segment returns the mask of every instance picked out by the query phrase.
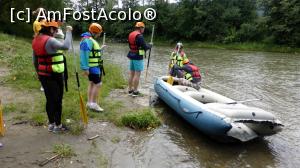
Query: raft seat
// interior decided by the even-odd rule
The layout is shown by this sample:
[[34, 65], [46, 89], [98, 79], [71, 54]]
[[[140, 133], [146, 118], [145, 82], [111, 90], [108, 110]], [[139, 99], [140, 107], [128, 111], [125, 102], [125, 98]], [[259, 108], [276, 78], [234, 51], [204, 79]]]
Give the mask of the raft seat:
[[191, 87], [180, 85], [176, 85], [172, 87], [179, 90], [182, 92], [194, 91], [197, 92], [197, 90]]
[[206, 94], [202, 92], [196, 91], [197, 92], [193, 91], [187, 91], [183, 93], [185, 94], [200, 102], [204, 104], [208, 103], [212, 103], [217, 102], [217, 100]]

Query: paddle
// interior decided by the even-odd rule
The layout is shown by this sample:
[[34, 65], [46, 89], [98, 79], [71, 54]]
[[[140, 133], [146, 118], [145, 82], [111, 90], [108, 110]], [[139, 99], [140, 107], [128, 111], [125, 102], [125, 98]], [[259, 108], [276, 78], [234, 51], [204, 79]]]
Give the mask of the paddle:
[[[102, 69], [102, 73], [101, 73], [100, 79], [102, 79], [102, 74], [105, 76], [105, 72], [103, 63], [103, 59], [101, 59], [100, 68]], [[105, 32], [103, 35], [103, 41], [102, 46], [106, 45], [105, 44], [106, 34]], [[103, 47], [101, 51], [102, 52], [101, 57], [103, 57], [104, 49]]]
[[5, 132], [5, 130], [3, 118], [3, 114], [1, 100], [0, 101], [0, 135], [4, 136]]
[[73, 44], [73, 38], [71, 42], [74, 58], [74, 63], [76, 78], [77, 84], [77, 88], [80, 101], [80, 115], [85, 126], [87, 126], [88, 122], [88, 118], [87, 113], [84, 102], [82, 96], [80, 92], [80, 86], [79, 77], [76, 64], [77, 63], [76, 58], [76, 56]]
[[[105, 75], [105, 74], [103, 59], [101, 59], [101, 63], [99, 63], [100, 69], [101, 67], [102, 73], [100, 75], [100, 79], [102, 82], [102, 75], [106, 76]], [[102, 46], [106, 45], [105, 44], [105, 41], [106, 33], [104, 33], [103, 36]], [[102, 52], [101, 55], [101, 57], [103, 57], [104, 49], [103, 47], [101, 51]], [[97, 95], [97, 101], [99, 104], [99, 98]], [[99, 92], [100, 94], [100, 89]]]
[[152, 31], [150, 44], [152, 44], [152, 46], [150, 49], [149, 48], [149, 53], [148, 58], [146, 70], [145, 81], [147, 80], [148, 70], [150, 62], [151, 50], [151, 49], [153, 46], [153, 42], [154, 30], [154, 24], [152, 27]]

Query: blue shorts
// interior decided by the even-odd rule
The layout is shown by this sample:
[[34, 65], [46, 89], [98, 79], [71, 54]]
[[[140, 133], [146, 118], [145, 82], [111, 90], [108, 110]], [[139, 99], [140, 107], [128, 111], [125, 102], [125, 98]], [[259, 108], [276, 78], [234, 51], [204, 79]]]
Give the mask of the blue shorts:
[[143, 71], [144, 69], [144, 60], [130, 60], [129, 69], [132, 71]]

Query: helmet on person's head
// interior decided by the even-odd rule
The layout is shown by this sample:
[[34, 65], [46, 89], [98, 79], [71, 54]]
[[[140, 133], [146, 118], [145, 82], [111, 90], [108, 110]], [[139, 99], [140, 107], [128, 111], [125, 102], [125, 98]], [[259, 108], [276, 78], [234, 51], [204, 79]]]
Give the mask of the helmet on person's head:
[[90, 32], [94, 34], [102, 33], [103, 29], [102, 31], [102, 26], [100, 24], [96, 23], [92, 23], [89, 27], [89, 32]]
[[145, 24], [142, 22], [136, 22], [135, 27], [138, 28], [145, 28]]
[[183, 62], [183, 64], [187, 64], [190, 63], [189, 59], [184, 59]]
[[50, 21], [42, 20], [41, 22], [40, 20], [41, 26], [48, 27], [53, 27], [58, 28], [59, 27], [59, 23], [55, 21]]
[[183, 48], [183, 44], [180, 42], [179, 41], [176, 45], [176, 48]]

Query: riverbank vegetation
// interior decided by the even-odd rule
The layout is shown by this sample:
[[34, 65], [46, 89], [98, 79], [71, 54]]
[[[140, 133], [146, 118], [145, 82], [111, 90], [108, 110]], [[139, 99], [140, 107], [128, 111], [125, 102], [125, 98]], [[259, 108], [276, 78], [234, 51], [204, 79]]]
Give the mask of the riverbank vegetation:
[[[150, 26], [155, 24], [156, 28], [155, 37], [166, 39], [173, 44], [178, 41], [192, 42], [192, 46], [214, 48], [221, 48], [249, 50], [255, 50], [287, 52], [298, 52], [300, 45], [300, 31], [299, 27], [300, 21], [300, 2], [295, 0], [288, 1], [266, 0], [203, 0], [199, 1], [183, 0], [179, 0], [174, 3], [163, 0], [116, 0], [112, 1], [102, 0], [92, 0], [90, 1], [80, 0], [76, 3], [70, 0], [36, 1], [26, 1], [26, 3], [21, 3], [15, 0], [10, 1], [0, 1], [1, 14], [0, 21], [2, 31], [9, 33], [28, 37], [32, 37], [32, 25], [19, 22], [12, 24], [9, 19], [10, 17], [10, 7], [16, 8], [16, 11], [27, 7], [33, 10], [41, 6], [49, 10], [56, 10], [61, 11], [65, 7], [69, 7], [81, 11], [91, 11], [91, 9], [98, 11], [103, 7], [108, 12], [112, 10], [128, 12], [128, 9], [143, 11], [150, 6], [155, 9], [157, 13], [157, 18], [153, 21], [145, 21], [148, 29], [146, 29], [145, 35], [149, 35], [151, 30]], [[134, 21], [107, 21], [103, 19], [99, 21], [103, 26], [108, 37], [126, 41], [128, 33], [133, 30]], [[92, 20], [86, 21], [75, 21], [69, 18], [69, 24], [74, 25], [74, 33], [78, 36], [85, 31]]]
[[[14, 94], [16, 98], [13, 102], [3, 105], [5, 114], [14, 113], [13, 117], [14, 123], [21, 123], [28, 122], [36, 126], [47, 125], [47, 116], [45, 110], [45, 100], [44, 93], [39, 90], [40, 84], [38, 80], [32, 64], [32, 56], [31, 43], [21, 38], [16, 38], [12, 36], [0, 33], [0, 58], [1, 68], [5, 68], [9, 73], [5, 76], [0, 78], [1, 90], [3, 89], [14, 88], [7, 93], [10, 94]], [[100, 105], [106, 110], [101, 113], [89, 112], [89, 117], [95, 120], [110, 121], [120, 126], [127, 125], [120, 121], [123, 115], [131, 111], [132, 110], [124, 108], [123, 102], [111, 100], [108, 96], [113, 89], [123, 89], [126, 87], [126, 83], [119, 67], [115, 65], [107, 63], [108, 61], [104, 63], [106, 70], [107, 68], [106, 74], [103, 78], [103, 85], [99, 99]], [[68, 87], [69, 91], [64, 93], [62, 122], [71, 128], [71, 134], [80, 134], [83, 128], [80, 124], [79, 105], [79, 100], [75, 75], [74, 58], [72, 52], [66, 52], [69, 74]], [[86, 91], [88, 80], [80, 73], [81, 94], [82, 94], [86, 101]], [[158, 120], [157, 117], [154, 113], [146, 113], [146, 119], [150, 118]], [[144, 116], [144, 110], [135, 110], [142, 116]], [[79, 71], [79, 58], [76, 54], [77, 61], [76, 64]], [[19, 102], [17, 94], [23, 97]], [[129, 120], [136, 120], [140, 122], [139, 118], [133, 118]], [[149, 122], [149, 126], [153, 127], [155, 125]], [[14, 90], [20, 94], [13, 93]]]
[[160, 125], [160, 120], [157, 120], [159, 119], [155, 117], [154, 111], [149, 108], [144, 108], [146, 109], [136, 110], [134, 111], [126, 114], [121, 117], [121, 123], [126, 126], [130, 127], [134, 129], [148, 129], [155, 128]]

